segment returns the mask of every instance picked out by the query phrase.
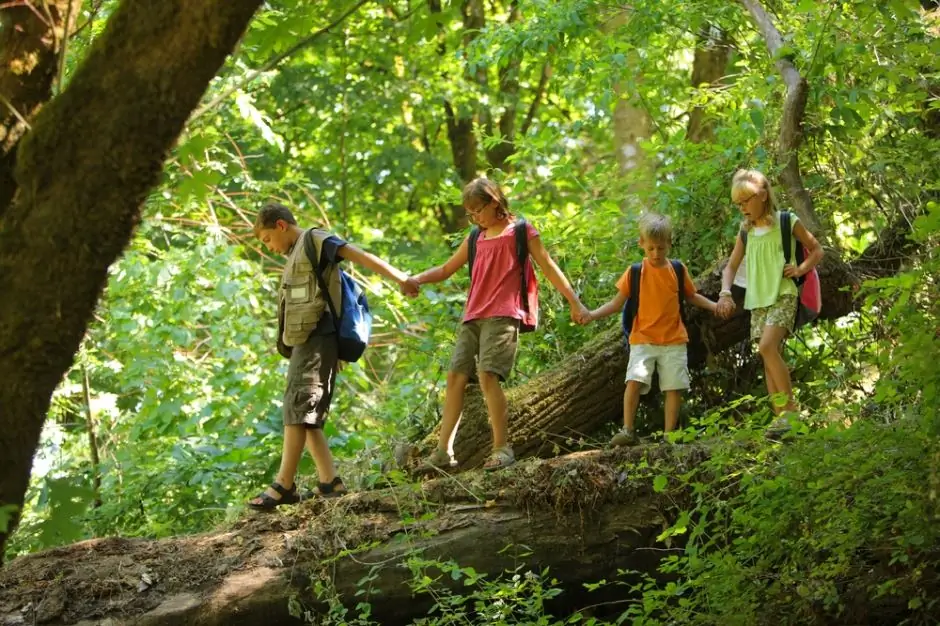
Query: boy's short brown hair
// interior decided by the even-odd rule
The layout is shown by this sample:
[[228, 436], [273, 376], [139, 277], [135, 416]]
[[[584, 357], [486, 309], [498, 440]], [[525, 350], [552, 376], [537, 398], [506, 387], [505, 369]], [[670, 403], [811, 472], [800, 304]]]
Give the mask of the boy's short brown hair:
[[257, 214], [253, 230], [256, 234], [265, 229], [270, 229], [275, 227], [278, 220], [283, 220], [289, 224], [297, 226], [297, 222], [291, 211], [283, 204], [273, 202], [265, 205]]
[[660, 243], [671, 243], [672, 239], [672, 227], [671, 220], [666, 216], [653, 213], [646, 213], [640, 218], [639, 225], [639, 234], [642, 239]]

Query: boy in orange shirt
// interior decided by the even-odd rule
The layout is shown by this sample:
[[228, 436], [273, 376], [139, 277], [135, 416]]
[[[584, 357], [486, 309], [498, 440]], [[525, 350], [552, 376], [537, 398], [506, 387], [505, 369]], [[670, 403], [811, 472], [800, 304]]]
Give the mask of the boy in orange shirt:
[[[624, 428], [611, 439], [611, 446], [636, 445], [638, 441], [634, 428], [639, 397], [650, 390], [653, 372], [658, 370], [660, 386], [665, 396], [665, 433], [673, 431], [677, 425], [682, 391], [689, 388], [687, 353], [688, 334], [682, 319], [681, 302], [682, 298], [694, 305], [715, 313], [717, 304], [698, 293], [684, 265], [667, 259], [672, 239], [672, 224], [666, 216], [647, 214], [641, 218], [639, 228], [639, 245], [646, 252], [639, 274], [638, 303], [629, 333], [630, 352], [624, 397]], [[631, 271], [629, 267], [617, 282], [618, 292], [611, 300], [582, 319], [584, 323], [603, 318], [622, 310], [632, 294]], [[678, 293], [682, 284], [683, 294]]]

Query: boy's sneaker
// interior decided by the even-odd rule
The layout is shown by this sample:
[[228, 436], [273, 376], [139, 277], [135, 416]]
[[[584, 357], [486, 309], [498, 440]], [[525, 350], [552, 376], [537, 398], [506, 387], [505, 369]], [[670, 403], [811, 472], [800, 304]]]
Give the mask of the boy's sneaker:
[[450, 455], [447, 451], [437, 448], [422, 462], [422, 469], [426, 469], [430, 470], [437, 469], [442, 469], [444, 470], [456, 467], [457, 463], [456, 459]]
[[[792, 428], [789, 418], [785, 414], [773, 421], [765, 433], [765, 438], [772, 440], [776, 440], [785, 436]], [[794, 417], [796, 420], [798, 417]]]
[[633, 446], [638, 444], [639, 440], [635, 433], [632, 429], [624, 428], [614, 435], [610, 442], [610, 446]]

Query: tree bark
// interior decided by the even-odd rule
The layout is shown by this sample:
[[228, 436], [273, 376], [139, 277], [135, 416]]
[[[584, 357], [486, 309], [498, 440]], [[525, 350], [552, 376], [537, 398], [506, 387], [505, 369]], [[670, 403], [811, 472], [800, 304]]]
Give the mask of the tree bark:
[[[568, 450], [568, 441], [588, 438], [604, 425], [622, 422], [622, 399], [628, 355], [622, 344], [619, 317], [613, 328], [602, 332], [581, 350], [566, 359], [562, 365], [539, 376], [520, 386], [506, 390], [509, 412], [510, 443], [517, 457], [552, 456]], [[749, 314], [743, 311], [743, 293], [736, 298], [738, 314], [728, 320], [720, 320], [701, 309], [686, 307], [689, 330], [689, 368], [701, 368], [709, 356], [741, 343], [748, 338]], [[468, 394], [455, 443], [455, 454], [462, 468], [478, 467], [486, 460], [491, 449], [491, 432], [484, 403], [479, 394]], [[854, 269], [840, 261], [836, 252], [827, 250], [826, 260], [819, 267], [823, 305], [820, 320], [837, 319], [855, 310], [857, 303], [854, 296], [859, 281]], [[695, 281], [699, 292], [715, 301], [720, 288], [722, 263]], [[436, 446], [437, 437], [433, 433], [411, 455], [417, 457]], [[895, 252], [883, 250], [886, 255], [897, 256]]]
[[[0, 224], [0, 381], [0, 505], [22, 506], [33, 457], [54, 388], [71, 365], [107, 278], [108, 268], [129, 241], [148, 190], [157, 184], [165, 157], [209, 83], [238, 40], [262, 0], [168, 0], [159, 4], [123, 1], [65, 90], [35, 116], [30, 133], [19, 143], [15, 176], [18, 189]], [[0, 533], [0, 552], [7, 536]]]
[[[693, 89], [708, 89], [721, 84], [726, 73], [731, 52], [731, 43], [725, 30], [708, 24], [699, 31], [697, 38], [697, 45], [695, 50], [691, 80]], [[705, 106], [697, 105], [690, 111], [687, 129], [687, 138], [694, 143], [711, 142], [714, 137], [714, 119], [707, 117]]]
[[17, 187], [13, 175], [17, 145], [29, 129], [30, 121], [39, 109], [49, 98], [67, 33], [74, 23], [82, 0], [48, 0], [41, 15], [37, 8], [28, 3], [0, 2], [0, 219], [8, 207]]
[[778, 139], [778, 160], [784, 167], [779, 175], [794, 209], [809, 230], [819, 234], [820, 223], [816, 215], [811, 196], [803, 184], [799, 164], [799, 150], [803, 136], [803, 122], [808, 93], [808, 83], [799, 73], [795, 66], [789, 58], [780, 54], [783, 47], [782, 36], [765, 10], [759, 0], [740, 0], [751, 16], [763, 37], [770, 56], [777, 59], [775, 63], [787, 87]]
[[[654, 176], [653, 169], [640, 143], [650, 137], [653, 127], [653, 120], [648, 110], [643, 105], [638, 86], [643, 82], [639, 53], [634, 49], [628, 53], [625, 67], [633, 70], [633, 78], [628, 82], [625, 77], [617, 78], [612, 88], [616, 97], [613, 114], [614, 149], [620, 175], [627, 180], [622, 208], [625, 213], [637, 215], [643, 211], [644, 200], [652, 188]], [[618, 9], [614, 16], [601, 27], [605, 33], [610, 33], [623, 26], [629, 21], [630, 7]], [[632, 88], [627, 84], [632, 82]]]
[[[157, 541], [111, 539], [93, 540], [16, 559], [0, 572], [0, 623], [98, 624], [147, 626], [257, 624], [300, 624], [287, 613], [291, 598], [317, 614], [327, 610], [325, 601], [311, 594], [313, 580], [327, 585], [348, 608], [363, 600], [372, 604], [372, 619], [383, 624], [406, 624], [427, 614], [434, 598], [412, 593], [409, 557], [455, 563], [493, 578], [518, 568], [539, 573], [545, 568], [562, 583], [570, 603], [582, 606], [598, 602], [596, 593], [585, 599], [582, 584], [608, 578], [619, 568], [654, 573], [664, 547], [655, 541], [676, 504], [686, 501], [682, 493], [654, 493], [650, 479], [624, 480], [620, 467], [647, 457], [660, 458], [671, 471], [687, 471], [707, 457], [707, 449], [695, 445], [646, 451], [637, 449], [585, 453], [543, 461], [531, 461], [496, 475], [477, 473], [425, 482], [416, 492], [411, 486], [353, 494], [337, 500], [301, 503], [298, 515], [248, 515], [227, 532]], [[443, 575], [440, 586], [466, 590], [462, 581]], [[426, 573], [434, 579], [442, 574], [433, 565]]]

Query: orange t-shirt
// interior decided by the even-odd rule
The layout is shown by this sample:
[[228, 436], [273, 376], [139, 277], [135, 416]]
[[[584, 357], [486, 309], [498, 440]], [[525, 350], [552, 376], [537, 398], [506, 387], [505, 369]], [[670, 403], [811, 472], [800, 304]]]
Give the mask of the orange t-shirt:
[[[639, 309], [635, 318], [630, 336], [630, 344], [678, 345], [688, 343], [688, 333], [681, 319], [678, 294], [678, 279], [670, 261], [664, 267], [654, 267], [644, 258], [641, 270]], [[628, 298], [631, 292], [629, 267], [617, 282], [617, 289]], [[683, 263], [685, 299], [689, 299], [698, 292]]]

